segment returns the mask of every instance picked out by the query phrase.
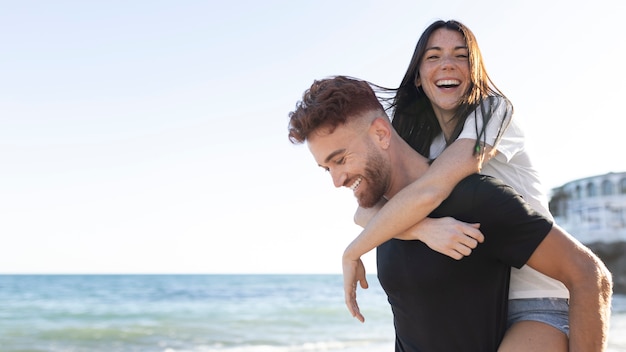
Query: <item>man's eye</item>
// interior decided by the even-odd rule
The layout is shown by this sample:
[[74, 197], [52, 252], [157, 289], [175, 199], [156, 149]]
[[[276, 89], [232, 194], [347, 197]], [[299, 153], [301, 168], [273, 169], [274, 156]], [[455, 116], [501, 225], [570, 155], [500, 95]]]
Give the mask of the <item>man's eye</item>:
[[339, 164], [340, 165], [345, 163], [345, 158], [343, 157], [341, 158], [337, 160], [336, 159], [336, 164]]

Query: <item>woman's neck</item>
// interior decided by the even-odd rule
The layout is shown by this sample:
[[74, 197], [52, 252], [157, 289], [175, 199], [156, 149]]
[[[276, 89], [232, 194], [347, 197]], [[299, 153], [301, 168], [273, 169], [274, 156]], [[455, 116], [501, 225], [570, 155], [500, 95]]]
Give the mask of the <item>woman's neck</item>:
[[453, 118], [454, 114], [436, 114], [437, 119], [440, 126], [444, 135], [446, 142], [447, 143], [451, 142], [451, 140], [455, 127], [455, 121]]

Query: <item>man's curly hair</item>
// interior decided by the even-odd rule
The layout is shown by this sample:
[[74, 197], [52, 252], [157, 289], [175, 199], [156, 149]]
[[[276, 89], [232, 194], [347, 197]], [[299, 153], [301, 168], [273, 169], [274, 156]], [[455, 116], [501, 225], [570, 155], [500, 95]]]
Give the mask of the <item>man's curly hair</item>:
[[315, 80], [311, 87], [304, 92], [302, 99], [296, 105], [296, 110], [289, 113], [289, 140], [294, 144], [304, 143], [312, 132], [322, 127], [327, 128], [330, 133], [338, 126], [346, 123], [348, 119], [359, 115], [367, 111], [378, 110], [384, 111], [382, 106], [369, 83], [365, 81], [345, 76], [335, 76], [330, 78]]

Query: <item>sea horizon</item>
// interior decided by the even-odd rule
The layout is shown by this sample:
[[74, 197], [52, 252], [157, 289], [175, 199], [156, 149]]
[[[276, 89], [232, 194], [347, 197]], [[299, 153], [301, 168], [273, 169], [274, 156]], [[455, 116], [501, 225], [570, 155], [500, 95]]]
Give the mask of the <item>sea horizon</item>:
[[[140, 351], [169, 352], [307, 352], [314, 351], [337, 352], [393, 352], [394, 340], [392, 315], [384, 293], [374, 273], [368, 274], [369, 290], [359, 290], [358, 297], [366, 322], [362, 323], [351, 317], [344, 305], [342, 274], [279, 273], [271, 274], [246, 273], [180, 274], [99, 273], [91, 274], [48, 273], [44, 274], [0, 274], [0, 344], [3, 352], [109, 352], [113, 351], [128, 352]], [[626, 351], [626, 295], [614, 295], [609, 352]]]

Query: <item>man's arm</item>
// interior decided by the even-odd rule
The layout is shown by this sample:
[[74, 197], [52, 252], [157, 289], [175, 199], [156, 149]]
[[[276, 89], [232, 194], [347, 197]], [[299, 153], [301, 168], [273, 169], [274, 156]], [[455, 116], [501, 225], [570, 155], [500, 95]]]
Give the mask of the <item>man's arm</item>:
[[558, 226], [554, 225], [551, 230], [534, 252], [526, 264], [540, 272], [562, 282], [570, 291], [569, 312], [570, 325], [569, 352], [605, 351], [607, 347], [612, 291], [612, 281], [611, 274], [599, 258], [587, 248]]

